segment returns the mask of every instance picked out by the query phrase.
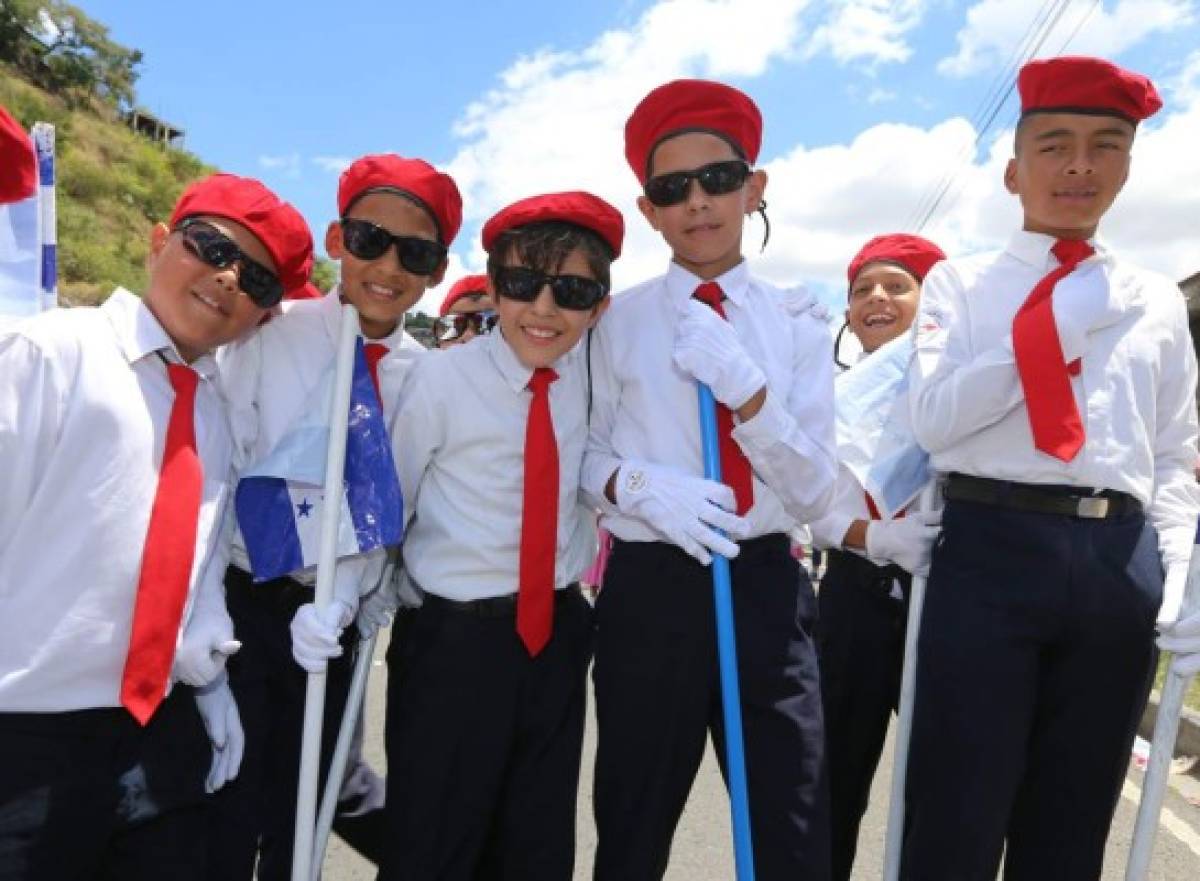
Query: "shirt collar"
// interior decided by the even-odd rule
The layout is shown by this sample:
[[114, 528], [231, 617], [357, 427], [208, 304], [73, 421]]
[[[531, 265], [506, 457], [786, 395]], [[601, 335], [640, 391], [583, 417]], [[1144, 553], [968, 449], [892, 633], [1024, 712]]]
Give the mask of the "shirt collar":
[[[1007, 253], [1022, 262], [1040, 271], [1049, 271], [1058, 265], [1057, 259], [1051, 254], [1051, 250], [1057, 239], [1050, 235], [1022, 230], [1017, 230], [1012, 235], [1006, 248]], [[1096, 256], [1088, 259], [1107, 259], [1108, 250], [1102, 240], [1094, 236], [1089, 242], [1096, 249]]]
[[[109, 320], [122, 352], [131, 365], [149, 355], [162, 351], [172, 363], [186, 364], [171, 338], [142, 299], [123, 288], [118, 287], [100, 308]], [[206, 353], [188, 365], [203, 378], [210, 381], [215, 377], [217, 369], [215, 360], [211, 353]]]
[[[339, 282], [322, 298], [320, 310], [324, 326], [335, 349], [338, 344], [342, 305], [340, 297], [341, 287]], [[403, 317], [389, 336], [379, 340], [364, 338], [364, 344], [377, 343], [385, 345], [391, 354], [401, 348], [411, 348], [415, 345], [420, 346], [405, 331]]]
[[[503, 335], [498, 325], [493, 331], [483, 337], [471, 341], [467, 346], [479, 345], [485, 349], [505, 382], [513, 391], [518, 393], [527, 389], [534, 370], [522, 364]], [[577, 345], [558, 359], [552, 367], [561, 378], [578, 362], [573, 359], [581, 357], [580, 350], [584, 344], [582, 339]]]
[[[665, 281], [670, 299], [680, 305], [694, 295], [696, 288], [705, 281], [672, 260], [667, 273]], [[719, 284], [726, 298], [740, 307], [744, 305], [744, 298], [749, 287], [750, 279], [747, 261], [743, 259], [736, 265], [717, 278], [710, 280]]]

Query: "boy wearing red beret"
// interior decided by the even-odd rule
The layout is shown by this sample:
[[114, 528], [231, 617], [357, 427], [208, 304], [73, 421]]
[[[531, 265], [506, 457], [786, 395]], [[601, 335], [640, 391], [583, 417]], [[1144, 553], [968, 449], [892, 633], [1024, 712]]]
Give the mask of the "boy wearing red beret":
[[[818, 596], [818, 644], [830, 790], [833, 880], [850, 881], [860, 823], [868, 803], [872, 781], [883, 749], [891, 713], [898, 703], [911, 575], [926, 576], [932, 545], [938, 532], [937, 515], [914, 512], [887, 518], [848, 467], [840, 464], [836, 494], [827, 512], [810, 524], [815, 546], [829, 549], [829, 560]], [[847, 326], [862, 345], [864, 358], [908, 332], [916, 315], [923, 278], [945, 255], [935, 243], [916, 235], [892, 234], [872, 238], [852, 259], [848, 268]], [[908, 406], [893, 399], [885, 407]]]
[[1200, 622], [1177, 622], [1200, 503], [1192, 468], [1196, 458], [1196, 368], [1183, 297], [1170, 279], [1129, 264], [1096, 238], [1097, 228], [1127, 179], [1137, 124], [1162, 105], [1150, 80], [1097, 58], [1066, 57], [1028, 63], [1019, 74], [1022, 113], [1004, 183], [1020, 200], [1025, 219], [1004, 250], [941, 263], [927, 277], [918, 318], [910, 396], [914, 431], [936, 470], [947, 475], [942, 534], [934, 549], [922, 624], [908, 788], [903, 877], [993, 879], [1002, 857], [1007, 879], [1095, 879], [1154, 668], [1156, 623], [1168, 641]]
[[[207, 770], [209, 791], [236, 775], [242, 738], [238, 712], [221, 668], [226, 654], [235, 650], [220, 584], [228, 551], [217, 535], [232, 487], [233, 450], [211, 350], [250, 330], [285, 293], [305, 285], [311, 265], [311, 238], [300, 214], [254, 180], [216, 174], [186, 189], [167, 224], [156, 224], [151, 234], [148, 287], [142, 299], [118, 288], [100, 308], [50, 311], [0, 335], [0, 468], [7, 477], [0, 505], [0, 754], [0, 878], [21, 880], [114, 877], [125, 879], [192, 878], [204, 867], [204, 836], [196, 834]], [[206, 727], [212, 740], [212, 759], [203, 735]], [[174, 680], [200, 688], [170, 688]]]
[[[325, 239], [326, 252], [340, 263], [340, 282], [325, 297], [293, 303], [258, 333], [223, 353], [223, 387], [230, 402], [232, 425], [241, 465], [254, 464], [272, 451], [306, 409], [335, 356], [343, 301], [358, 309], [367, 362], [388, 424], [392, 424], [401, 383], [424, 349], [403, 330], [404, 313], [444, 277], [448, 249], [461, 225], [462, 201], [453, 179], [421, 160], [380, 153], [359, 158], [340, 177], [337, 195], [339, 218], [329, 225]], [[243, 650], [230, 664], [230, 682], [243, 712], [247, 751], [238, 782], [221, 795], [213, 815], [211, 878], [229, 881], [252, 878], [256, 861], [258, 879], [290, 879], [306, 672], [328, 671], [321, 767], [328, 767], [348, 692], [359, 634], [350, 628], [363, 594], [378, 593], [384, 562], [384, 549], [338, 561], [333, 601], [321, 616], [313, 603], [314, 572], [307, 570], [255, 584], [248, 559], [239, 534], [225, 582], [229, 606]]]
[[380, 881], [438, 881], [497, 878], [527, 881], [570, 881], [573, 873], [577, 785], [583, 734], [587, 669], [592, 647], [592, 615], [577, 583], [596, 547], [592, 517], [576, 497], [587, 431], [586, 362], [577, 344], [608, 307], [609, 264], [621, 251], [624, 224], [619, 211], [586, 192], [566, 192], [526, 198], [500, 211], [483, 226], [489, 283], [498, 314], [498, 331], [420, 362], [405, 384], [397, 420], [404, 430], [392, 442], [409, 519], [403, 550], [406, 574], [425, 596], [401, 640], [390, 644], [386, 741], [388, 848], [381, 864]]
[[[683, 79], [655, 89], [637, 106], [626, 126], [626, 157], [644, 189], [638, 207], [673, 251], [668, 272], [617, 297], [594, 339], [595, 403], [582, 485], [615, 539], [597, 606], [598, 640], [594, 675], [599, 738], [595, 785], [595, 809], [599, 838], [594, 877], [599, 881], [659, 879], [667, 867], [671, 839], [711, 732], [724, 760], [710, 559], [712, 552], [731, 558], [755, 866], [758, 879], [828, 878], [829, 866], [828, 818], [818, 671], [812, 637], [817, 602], [807, 577], [790, 552], [788, 531], [824, 511], [835, 479], [831, 343], [824, 321], [802, 306], [793, 314], [783, 293], [751, 275], [740, 251], [744, 217], [763, 208], [766, 173], [752, 168], [761, 143], [761, 116], [747, 95], [719, 83]], [[723, 485], [703, 478], [696, 382], [707, 384], [717, 399]]]
[[440, 307], [438, 319], [434, 323], [434, 338], [439, 349], [467, 342], [479, 335], [489, 333], [495, 325], [495, 313], [493, 301], [488, 293], [488, 280], [486, 275], [468, 275], [457, 281], [451, 288]]

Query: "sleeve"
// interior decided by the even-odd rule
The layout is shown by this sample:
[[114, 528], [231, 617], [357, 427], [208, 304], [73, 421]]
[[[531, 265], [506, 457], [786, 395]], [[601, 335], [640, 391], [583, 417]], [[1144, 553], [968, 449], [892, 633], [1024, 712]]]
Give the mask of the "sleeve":
[[932, 270], [923, 283], [921, 300], [915, 323], [915, 356], [910, 379], [910, 396], [913, 431], [920, 445], [931, 453], [938, 453], [999, 421], [1023, 401], [1023, 393], [1016, 369], [1011, 334], [1006, 335], [999, 345], [978, 354], [973, 353], [970, 322], [962, 281], [954, 269], [944, 261]]
[[446, 382], [435, 374], [443, 358], [422, 358], [408, 373], [401, 387], [394, 419], [389, 429], [394, 459], [402, 492], [405, 526], [414, 518], [424, 475], [445, 435], [445, 414], [441, 403], [447, 394]]
[[[1161, 555], [1165, 569], [1188, 565], [1196, 536], [1197, 516], [1200, 511], [1200, 489], [1194, 471], [1197, 464], [1197, 413], [1196, 409], [1197, 363], [1187, 326], [1184, 302], [1180, 296], [1170, 349], [1163, 352], [1161, 380], [1155, 405], [1154, 470], [1154, 489], [1148, 515], [1158, 535]], [[1168, 623], [1176, 619], [1183, 596], [1164, 596], [1159, 618], [1161, 622]]]
[[235, 470], [231, 469], [225, 491], [222, 496], [217, 514], [218, 526], [215, 531], [213, 543], [198, 582], [193, 608], [186, 629], [212, 626], [215, 630], [227, 626], [228, 632], [233, 633], [233, 623], [227, 609], [224, 580], [231, 556], [233, 539], [237, 529], [235, 511], [232, 498], [236, 485], [237, 475]]
[[837, 481], [832, 500], [827, 510], [818, 518], [810, 521], [814, 544], [819, 548], [842, 549], [846, 532], [855, 520], [867, 520], [869, 516], [864, 500], [864, 490], [852, 473], [843, 466], [839, 466]]
[[59, 434], [63, 398], [67, 389], [66, 377], [73, 372], [72, 366], [42, 350], [39, 345], [24, 334], [14, 332], [0, 336], [0, 473], [4, 473], [4, 490], [0, 495], [0, 551], [15, 532], [41, 482]]
[[219, 349], [217, 355], [219, 388], [226, 405], [230, 429], [234, 444], [234, 464], [238, 472], [251, 465], [259, 430], [259, 401], [262, 370], [262, 330]]
[[582, 465], [580, 492], [583, 503], [590, 508], [609, 514], [617, 513], [616, 506], [606, 497], [605, 488], [612, 475], [623, 462], [614, 452], [611, 443], [619, 401], [619, 386], [613, 372], [604, 318], [592, 333], [590, 352], [585, 345], [585, 356], [590, 358], [589, 371], [591, 384], [590, 411], [588, 416], [589, 432]]
[[734, 427], [733, 436], [745, 453], [759, 478], [777, 494], [788, 513], [798, 521], [807, 522], [824, 513], [832, 496], [837, 472], [834, 431], [832, 342], [823, 323], [808, 315], [790, 319], [793, 329], [793, 358], [786, 398], [769, 388], [764, 405], [753, 418]]

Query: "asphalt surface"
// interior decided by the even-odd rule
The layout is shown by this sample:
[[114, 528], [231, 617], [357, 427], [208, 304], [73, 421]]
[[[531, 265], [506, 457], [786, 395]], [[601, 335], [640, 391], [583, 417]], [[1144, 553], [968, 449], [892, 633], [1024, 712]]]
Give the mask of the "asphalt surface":
[[[676, 834], [667, 881], [729, 881], [734, 877], [727, 798], [711, 748], [699, 773], [686, 810]], [[1200, 877], [1200, 781], [1190, 776], [1173, 777], [1158, 835], [1149, 881], [1198, 881]], [[890, 740], [876, 781], [870, 808], [863, 822], [854, 880], [877, 881], [882, 877], [883, 850], [893, 750]], [[1102, 881], [1122, 881], [1143, 775], [1131, 767], [1112, 828]], [[593, 718], [589, 709], [578, 809], [577, 857], [575, 881], [589, 880], [596, 836], [590, 816], [591, 769], [595, 748]], [[381, 644], [368, 688], [366, 754], [373, 767], [383, 770], [382, 726], [386, 671]], [[323, 881], [373, 881], [375, 874], [372, 866], [333, 837], [326, 860]]]

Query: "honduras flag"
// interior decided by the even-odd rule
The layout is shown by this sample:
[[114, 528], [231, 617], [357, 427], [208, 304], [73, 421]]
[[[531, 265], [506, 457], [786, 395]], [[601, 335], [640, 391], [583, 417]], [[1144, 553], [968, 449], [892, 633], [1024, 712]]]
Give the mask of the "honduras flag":
[[877, 350], [835, 379], [835, 423], [839, 458], [871, 496], [885, 518], [890, 518], [903, 509], [918, 495], [930, 478], [928, 455], [916, 442], [911, 429], [908, 395], [908, 369], [914, 354], [913, 334], [907, 333]]
[[[334, 368], [332, 362], [312, 398], [312, 404], [266, 458], [248, 469], [240, 478], [235, 495], [235, 511], [256, 581], [264, 581], [317, 565], [318, 561], [329, 428], [325, 421], [333, 398]], [[366, 364], [362, 338], [357, 339], [351, 394], [344, 478], [346, 491], [336, 502], [342, 507], [337, 540], [338, 558], [401, 543], [403, 502], [382, 410]]]
[[54, 161], [54, 127], [45, 123], [37, 123], [32, 134], [38, 168], [38, 187], [31, 195], [16, 202], [0, 205], [0, 322], [27, 317], [57, 305], [56, 276], [56, 235]]

